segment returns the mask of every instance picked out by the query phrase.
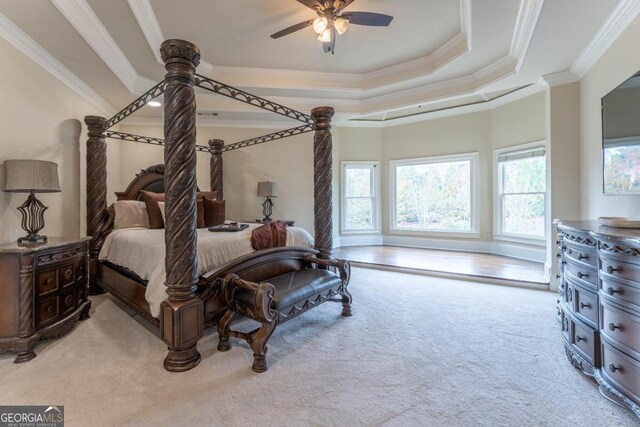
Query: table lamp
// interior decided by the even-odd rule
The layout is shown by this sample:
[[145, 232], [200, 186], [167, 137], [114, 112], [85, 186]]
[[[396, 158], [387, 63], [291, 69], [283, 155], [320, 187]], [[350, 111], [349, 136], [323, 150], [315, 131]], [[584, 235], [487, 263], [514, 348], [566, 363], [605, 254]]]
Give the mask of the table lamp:
[[22, 215], [22, 227], [29, 235], [18, 239], [18, 245], [28, 245], [48, 242], [46, 237], [37, 233], [45, 227], [44, 216], [44, 211], [48, 209], [35, 197], [34, 193], [60, 192], [57, 164], [53, 162], [38, 160], [5, 160], [6, 178], [5, 192], [24, 193], [29, 193], [27, 200], [18, 209]]
[[266, 200], [262, 203], [264, 216], [263, 221], [269, 221], [272, 219], [270, 217], [272, 213], [273, 202], [271, 201], [271, 197], [278, 197], [278, 184], [275, 182], [271, 182], [267, 181], [265, 182], [258, 182], [258, 188], [257, 193], [258, 197], [266, 197]]

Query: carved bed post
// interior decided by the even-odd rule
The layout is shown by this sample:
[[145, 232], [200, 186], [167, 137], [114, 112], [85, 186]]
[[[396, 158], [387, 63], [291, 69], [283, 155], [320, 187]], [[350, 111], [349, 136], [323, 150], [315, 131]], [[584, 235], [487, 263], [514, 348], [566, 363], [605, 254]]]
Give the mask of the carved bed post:
[[192, 369], [201, 361], [196, 345], [203, 332], [204, 314], [203, 303], [196, 295], [198, 276], [197, 272], [196, 173], [196, 106], [194, 88], [194, 74], [200, 59], [199, 48], [186, 41], [173, 39], [163, 42], [160, 49], [166, 70], [166, 89], [164, 94], [165, 176], [166, 218], [165, 222], [166, 268], [166, 291], [169, 297], [161, 304], [160, 323], [162, 339], [168, 346], [168, 353], [164, 361], [165, 369], [176, 372]]
[[311, 114], [315, 123], [314, 148], [314, 218], [315, 247], [320, 253], [320, 258], [331, 258], [332, 252], [332, 145], [331, 121], [335, 111], [332, 107], [319, 107], [312, 110]]
[[101, 294], [105, 292], [95, 281], [99, 253], [103, 242], [100, 236], [102, 228], [107, 220], [107, 162], [106, 143], [104, 131], [105, 118], [97, 116], [85, 116], [84, 121], [88, 128], [88, 135], [86, 157], [86, 219], [87, 235], [92, 237], [89, 246], [89, 265], [90, 279], [89, 294], [94, 295]]
[[210, 175], [211, 191], [217, 191], [217, 200], [223, 200], [223, 167], [222, 150], [224, 146], [224, 141], [217, 139], [212, 139], [208, 141], [208, 143], [211, 149], [210, 170]]

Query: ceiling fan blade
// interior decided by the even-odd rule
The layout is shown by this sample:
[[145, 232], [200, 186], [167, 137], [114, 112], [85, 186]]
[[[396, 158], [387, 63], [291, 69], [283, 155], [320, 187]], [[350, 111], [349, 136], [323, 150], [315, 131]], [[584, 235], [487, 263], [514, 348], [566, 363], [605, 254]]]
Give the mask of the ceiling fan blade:
[[313, 24], [313, 20], [309, 20], [297, 24], [280, 31], [276, 33], [271, 35], [271, 38], [276, 39], [287, 35], [297, 31], [301, 30], [310, 26]]
[[342, 14], [342, 17], [348, 18], [351, 24], [370, 26], [388, 26], [394, 18], [388, 15], [376, 13], [364, 12], [349, 12]]
[[337, 33], [334, 27], [332, 27], [331, 30], [331, 42], [323, 42], [323, 50], [325, 53], [329, 53], [334, 54], [335, 52], [335, 47], [337, 35]]
[[323, 6], [321, 2], [317, 0], [297, 0], [297, 1], [305, 6], [314, 10], [317, 10], [317, 8], [323, 9]]

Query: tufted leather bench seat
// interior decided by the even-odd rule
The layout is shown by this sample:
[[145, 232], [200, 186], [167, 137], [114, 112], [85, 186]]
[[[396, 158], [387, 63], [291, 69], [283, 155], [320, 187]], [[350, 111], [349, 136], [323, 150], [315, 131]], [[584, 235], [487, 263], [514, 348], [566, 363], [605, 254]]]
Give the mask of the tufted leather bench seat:
[[[229, 337], [244, 338], [250, 345], [254, 353], [254, 360], [252, 369], [256, 372], [264, 372], [269, 368], [266, 360], [267, 342], [278, 324], [282, 323], [338, 295], [343, 306], [342, 316], [351, 316], [351, 296], [347, 289], [350, 276], [350, 266], [347, 260], [321, 259], [309, 254], [305, 258], [306, 268], [271, 278], [268, 283], [256, 283], [240, 279], [237, 275], [227, 275], [221, 285], [223, 297], [228, 306], [227, 311], [218, 325], [219, 338], [218, 351], [226, 351], [230, 349]], [[262, 323], [261, 327], [249, 333], [231, 330], [229, 325], [240, 314]]]

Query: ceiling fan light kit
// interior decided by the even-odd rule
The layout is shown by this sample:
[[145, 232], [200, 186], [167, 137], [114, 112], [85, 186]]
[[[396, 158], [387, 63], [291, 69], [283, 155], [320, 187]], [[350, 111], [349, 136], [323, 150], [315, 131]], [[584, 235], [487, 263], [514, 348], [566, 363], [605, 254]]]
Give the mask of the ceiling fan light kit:
[[350, 12], [342, 13], [343, 9], [352, 4], [354, 0], [296, 0], [300, 3], [312, 9], [317, 13], [318, 17], [312, 20], [308, 20], [292, 26], [271, 35], [272, 39], [276, 39], [311, 26], [318, 35], [318, 40], [323, 43], [323, 49], [325, 53], [335, 53], [336, 34], [341, 35], [346, 32], [350, 24], [369, 26], [385, 27], [389, 25], [394, 17], [378, 13], [364, 12]]

